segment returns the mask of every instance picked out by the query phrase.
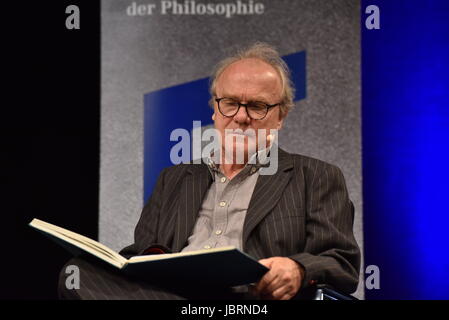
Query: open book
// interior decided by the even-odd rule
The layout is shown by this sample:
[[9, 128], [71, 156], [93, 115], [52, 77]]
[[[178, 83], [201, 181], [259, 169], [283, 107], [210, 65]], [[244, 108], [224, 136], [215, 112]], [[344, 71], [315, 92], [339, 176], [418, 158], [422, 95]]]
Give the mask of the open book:
[[160, 254], [137, 256], [127, 259], [108, 247], [96, 241], [76, 233], [38, 219], [34, 219], [28, 224], [32, 227], [43, 233], [64, 247], [76, 256], [86, 254], [101, 260], [121, 270], [126, 274], [142, 278], [153, 279], [157, 277], [158, 281], [185, 282], [194, 283], [198, 281], [212, 285], [229, 286], [243, 285], [256, 282], [269, 270], [253, 258], [234, 247], [225, 247], [177, 253]]

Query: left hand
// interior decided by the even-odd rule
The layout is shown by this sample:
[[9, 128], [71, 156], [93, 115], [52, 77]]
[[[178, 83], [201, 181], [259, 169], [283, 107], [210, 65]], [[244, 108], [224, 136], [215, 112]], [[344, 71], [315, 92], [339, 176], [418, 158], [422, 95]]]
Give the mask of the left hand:
[[256, 285], [252, 290], [253, 294], [259, 295], [262, 299], [282, 300], [286, 300], [290, 299], [296, 295], [300, 288], [302, 280], [304, 276], [304, 270], [300, 264], [289, 258], [283, 257], [273, 257], [265, 259], [259, 260], [260, 263], [270, 269]]

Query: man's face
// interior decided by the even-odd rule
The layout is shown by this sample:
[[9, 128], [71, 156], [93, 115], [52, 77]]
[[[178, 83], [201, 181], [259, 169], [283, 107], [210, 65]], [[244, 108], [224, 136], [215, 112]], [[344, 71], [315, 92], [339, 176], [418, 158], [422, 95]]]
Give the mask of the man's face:
[[[282, 98], [282, 85], [280, 77], [273, 67], [259, 59], [246, 59], [235, 62], [226, 68], [217, 80], [216, 87], [216, 98], [231, 98], [241, 103], [245, 104], [251, 101], [258, 101], [270, 104], [276, 104], [280, 102]], [[232, 117], [226, 117], [222, 115], [218, 109], [218, 104], [214, 101], [214, 112], [213, 119], [215, 123], [215, 128], [220, 132], [222, 139], [222, 146], [227, 146], [224, 148], [230, 148], [230, 144], [225, 144], [226, 134], [226, 129], [240, 129], [245, 132], [248, 129], [252, 129], [256, 132], [256, 137], [251, 138], [244, 136], [244, 143], [239, 143], [242, 139], [235, 139], [232, 145], [234, 153], [236, 149], [243, 149], [246, 163], [248, 155], [248, 138], [255, 141], [260, 133], [257, 129], [266, 129], [266, 136], [270, 135], [270, 129], [281, 129], [283, 120], [280, 116], [279, 106], [270, 108], [265, 118], [261, 120], [256, 120], [249, 117], [244, 107], [240, 107], [238, 112]], [[269, 141], [267, 141], [265, 146], [269, 146]], [[228, 136], [228, 142], [231, 140]]]

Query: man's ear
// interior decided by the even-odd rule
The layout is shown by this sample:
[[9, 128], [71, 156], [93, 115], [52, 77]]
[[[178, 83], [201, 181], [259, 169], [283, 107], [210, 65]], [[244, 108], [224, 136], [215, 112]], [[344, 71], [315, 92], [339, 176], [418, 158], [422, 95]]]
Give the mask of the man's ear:
[[285, 117], [281, 119], [280, 119], [278, 123], [277, 129], [278, 131], [282, 129], [283, 123]]
[[215, 111], [212, 116], [212, 120], [215, 121]]

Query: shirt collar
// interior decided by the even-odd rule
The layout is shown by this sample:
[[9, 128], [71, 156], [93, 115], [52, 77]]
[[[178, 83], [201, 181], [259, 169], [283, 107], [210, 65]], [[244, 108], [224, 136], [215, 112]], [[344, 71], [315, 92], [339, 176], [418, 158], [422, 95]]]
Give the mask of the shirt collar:
[[[260, 150], [253, 154], [245, 165], [244, 170], [247, 169], [250, 175], [255, 173], [262, 167], [269, 167], [269, 159], [268, 155], [269, 155], [271, 149], [271, 145], [264, 149]], [[205, 164], [206, 163], [211, 174], [215, 181], [215, 173], [222, 173], [219, 169], [219, 165], [216, 164], [213, 158], [213, 153], [206, 158]]]

